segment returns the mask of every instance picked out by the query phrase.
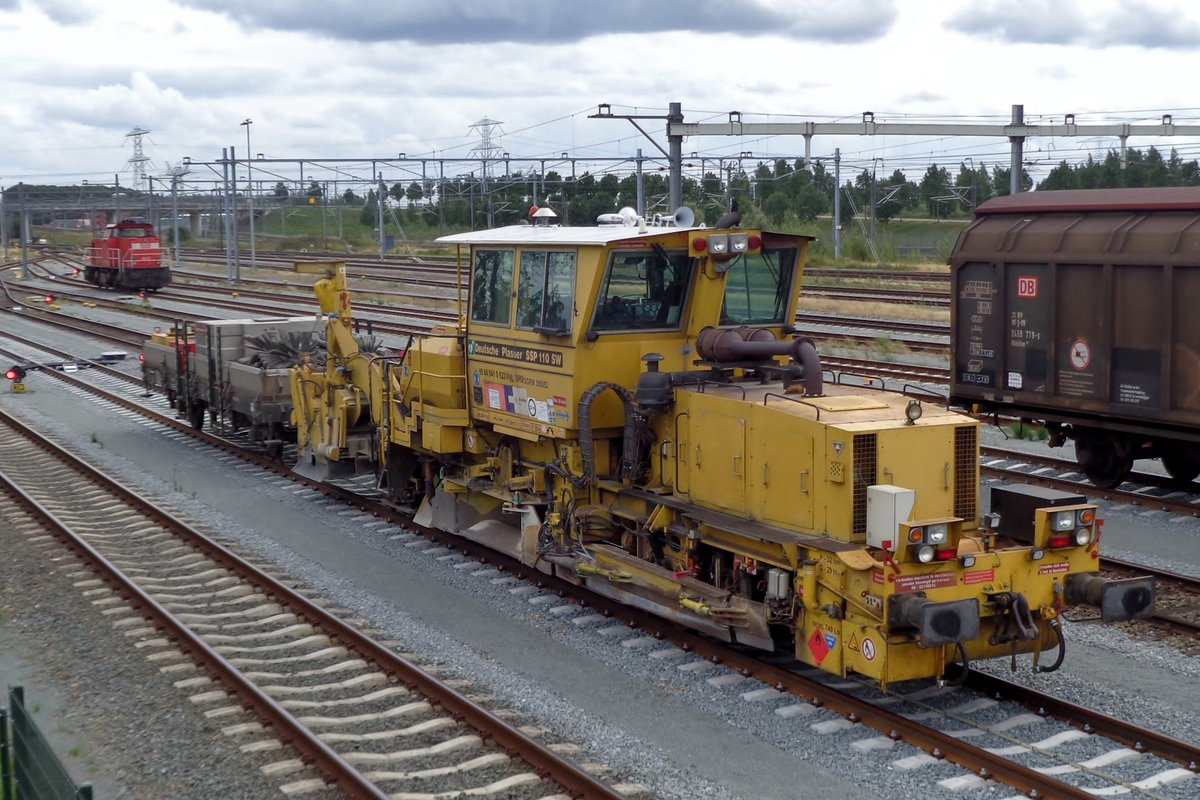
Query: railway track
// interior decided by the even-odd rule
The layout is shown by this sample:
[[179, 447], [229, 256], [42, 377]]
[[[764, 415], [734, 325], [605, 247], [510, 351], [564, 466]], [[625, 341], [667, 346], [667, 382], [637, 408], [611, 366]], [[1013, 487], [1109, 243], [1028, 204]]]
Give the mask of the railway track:
[[[578, 588], [507, 562], [503, 568], [537, 583], [529, 599], [548, 598], [547, 611], [570, 625], [606, 624], [607, 615], [637, 626], [639, 631], [616, 635], [632, 650], [649, 640], [648, 650], [668, 664], [677, 658], [663, 643], [679, 650], [680, 670], [705, 676], [710, 668], [719, 672], [706, 680], [722, 679], [730, 687], [751, 676], [767, 685], [744, 693], [766, 692], [780, 703], [779, 716], [803, 718], [815, 733], [843, 731], [860, 724], [867, 726], [857, 748], [867, 751], [891, 749], [902, 742], [922, 748], [926, 755], [902, 757], [895, 769], [934, 767], [939, 776], [946, 772], [937, 764], [951, 762], [966, 770], [938, 780], [947, 782], [942, 789], [976, 785], [992, 778], [1027, 793], [1059, 797], [1088, 797], [1097, 789], [1152, 792], [1155, 786], [1168, 786], [1191, 778], [1197, 751], [1193, 745], [1103, 718], [1105, 737], [1098, 736], [1100, 716], [1083, 708], [1067, 716], [1067, 706], [1041, 696], [1033, 709], [1013, 706], [1029, 703], [1014, 694], [1011, 700], [996, 702], [994, 685], [963, 694], [945, 687], [923, 687], [884, 697], [863, 684], [832, 681], [825, 674], [801, 673], [794, 665], [774, 663], [673, 629], [668, 624], [581, 593]], [[427, 537], [483, 565], [496, 561], [496, 554], [463, 539], [414, 527], [403, 514], [383, 507], [352, 485], [320, 484], [320, 491]], [[1120, 765], [1136, 761], [1145, 778], [1122, 777]], [[1065, 775], [1090, 782], [1079, 786], [1063, 782]], [[967, 741], [978, 739], [994, 744], [975, 747]], [[1033, 755], [1034, 765], [1021, 764], [1022, 757]], [[1146, 753], [1165, 760], [1146, 762]]]
[[[223, 732], [244, 741], [243, 751], [265, 754], [263, 769], [288, 794], [334, 785], [351, 797], [385, 798], [413, 791], [539, 797], [562, 794], [618, 798], [622, 794], [527, 734], [493, 708], [422, 669], [297, 592], [7, 414], [0, 411], [0, 446], [21, 465], [20, 475], [0, 471], [0, 482], [11, 499], [63, 542], [99, 578], [78, 584], [109, 609], [124, 598], [146, 619], [144, 627], [126, 632], [186, 677], [176, 684], [210, 715], [230, 719]], [[165, 657], [152, 641], [164, 633], [180, 651]], [[242, 709], [250, 709], [257, 720], [245, 720]], [[193, 675], [187, 662], [195, 664], [204, 675]]]

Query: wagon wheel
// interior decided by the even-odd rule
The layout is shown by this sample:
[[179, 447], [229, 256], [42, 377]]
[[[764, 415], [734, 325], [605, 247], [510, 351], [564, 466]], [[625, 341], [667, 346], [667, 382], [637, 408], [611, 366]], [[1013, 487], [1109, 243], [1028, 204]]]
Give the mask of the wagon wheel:
[[1181, 481], [1193, 481], [1200, 473], [1200, 457], [1192, 453], [1182, 450], [1170, 450], [1161, 456], [1162, 463], [1167, 472], [1174, 478]]
[[1078, 437], [1076, 443], [1076, 455], [1078, 463], [1090, 481], [1099, 488], [1114, 488], [1124, 481], [1133, 467], [1133, 458], [1122, 440], [1117, 437], [1101, 435]]

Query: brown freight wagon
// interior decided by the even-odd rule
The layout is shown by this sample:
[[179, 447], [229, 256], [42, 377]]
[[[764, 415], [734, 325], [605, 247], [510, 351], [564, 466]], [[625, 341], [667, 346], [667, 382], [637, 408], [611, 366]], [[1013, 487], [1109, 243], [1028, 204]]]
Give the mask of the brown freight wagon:
[[951, 402], [979, 410], [1047, 424], [1053, 447], [1073, 438], [1079, 465], [1092, 482], [1105, 488], [1118, 485], [1138, 458], [1160, 458], [1171, 476], [1191, 481], [1200, 473], [1200, 187], [1033, 192], [996, 198], [977, 207], [975, 220], [962, 232], [951, 255], [952, 283]]

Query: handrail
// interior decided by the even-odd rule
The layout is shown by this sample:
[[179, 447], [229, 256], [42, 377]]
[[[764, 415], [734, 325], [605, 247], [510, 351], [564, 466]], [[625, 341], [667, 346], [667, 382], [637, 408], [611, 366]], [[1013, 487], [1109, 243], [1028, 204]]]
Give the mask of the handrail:
[[820, 421], [820, 416], [821, 408], [802, 396], [790, 395], [774, 392], [766, 392], [763, 397], [763, 405], [767, 407], [767, 400], [771, 397], [775, 397], [811, 407], [815, 410], [816, 416], [816, 420]]

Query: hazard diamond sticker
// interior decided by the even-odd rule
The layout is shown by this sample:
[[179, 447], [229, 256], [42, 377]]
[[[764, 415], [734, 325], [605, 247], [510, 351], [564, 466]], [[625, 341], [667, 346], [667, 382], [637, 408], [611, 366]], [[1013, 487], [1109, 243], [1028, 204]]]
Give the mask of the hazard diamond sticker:
[[829, 654], [831, 649], [825, 634], [819, 629], [815, 629], [808, 640], [808, 645], [816, 663], [821, 664]]

